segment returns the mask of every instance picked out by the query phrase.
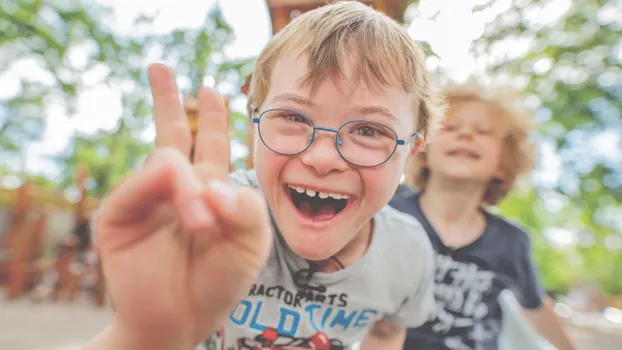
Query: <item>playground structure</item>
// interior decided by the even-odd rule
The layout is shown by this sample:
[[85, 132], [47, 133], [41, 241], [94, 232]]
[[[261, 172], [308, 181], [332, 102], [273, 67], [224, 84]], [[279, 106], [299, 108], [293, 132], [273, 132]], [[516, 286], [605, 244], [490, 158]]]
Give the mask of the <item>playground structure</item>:
[[[314, 9], [332, 1], [320, 0], [266, 0], [269, 9], [273, 32], [274, 35], [287, 25], [292, 19], [301, 14]], [[404, 0], [360, 0], [358, 1], [371, 6], [376, 10], [383, 13], [399, 22], [403, 22], [404, 13], [410, 1]]]
[[[0, 238], [0, 286], [6, 286], [6, 297], [10, 300], [20, 298], [31, 291], [50, 268], [54, 270], [57, 277], [53, 293], [54, 299], [63, 293], [70, 300], [75, 299], [79, 286], [80, 275], [73, 270], [75, 258], [79, 251], [77, 242], [69, 238], [76, 228], [87, 223], [91, 212], [99, 206], [99, 201], [88, 196], [85, 186], [88, 177], [85, 167], [78, 167], [75, 185], [79, 194], [77, 202], [73, 203], [63, 195], [38, 186], [25, 178], [23, 184], [15, 189], [0, 188], [0, 205], [6, 208], [3, 223], [3, 234]], [[95, 297], [97, 304], [104, 305], [103, 294]], [[55, 245], [57, 251], [51, 256], [45, 252]], [[100, 283], [103, 283], [103, 276], [100, 271], [96, 271]]]

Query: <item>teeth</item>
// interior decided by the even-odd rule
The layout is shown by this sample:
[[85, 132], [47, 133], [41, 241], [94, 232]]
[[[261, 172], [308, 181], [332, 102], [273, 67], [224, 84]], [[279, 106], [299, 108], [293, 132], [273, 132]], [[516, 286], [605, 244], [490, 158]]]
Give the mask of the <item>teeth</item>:
[[317, 193], [319, 198], [324, 199], [330, 197], [334, 199], [347, 199], [351, 196], [344, 194], [333, 193], [327, 192], [319, 192], [311, 189], [307, 189], [303, 187], [294, 185], [289, 185], [288, 187], [294, 190], [299, 193], [307, 193], [305, 194], [311, 197], [315, 197]]

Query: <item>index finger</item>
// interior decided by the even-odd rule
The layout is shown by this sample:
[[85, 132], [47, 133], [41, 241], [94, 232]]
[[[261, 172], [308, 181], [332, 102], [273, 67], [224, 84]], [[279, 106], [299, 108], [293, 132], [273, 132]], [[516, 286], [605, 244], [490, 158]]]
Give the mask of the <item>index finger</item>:
[[154, 64], [149, 67], [149, 75], [154, 107], [154, 114], [156, 129], [156, 148], [172, 147], [178, 149], [188, 157], [191, 145], [191, 134], [185, 112], [181, 104], [173, 73], [168, 67], [162, 64]]
[[214, 90], [204, 87], [199, 89], [198, 93], [199, 111], [199, 127], [196, 138], [195, 153], [195, 163], [207, 162], [218, 172], [217, 176], [222, 179], [226, 179], [228, 175], [230, 167], [230, 146], [228, 132], [228, 115], [223, 100]]

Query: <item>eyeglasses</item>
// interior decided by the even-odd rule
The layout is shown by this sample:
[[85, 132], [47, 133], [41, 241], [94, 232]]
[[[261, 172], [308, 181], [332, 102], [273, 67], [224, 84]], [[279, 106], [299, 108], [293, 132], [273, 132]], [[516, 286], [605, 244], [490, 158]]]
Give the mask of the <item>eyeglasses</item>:
[[338, 152], [344, 160], [354, 165], [364, 167], [374, 167], [382, 165], [390, 159], [399, 145], [407, 145], [420, 136], [419, 132], [405, 139], [399, 139], [396, 132], [388, 126], [377, 122], [365, 120], [353, 120], [345, 123], [338, 129], [315, 126], [309, 117], [302, 113], [291, 109], [270, 109], [263, 112], [257, 117], [252, 118], [253, 123], [257, 123], [260, 138], [264, 145], [273, 152], [284, 155], [297, 155], [308, 149], [314, 141], [317, 131], [324, 131], [336, 133], [336, 147]]

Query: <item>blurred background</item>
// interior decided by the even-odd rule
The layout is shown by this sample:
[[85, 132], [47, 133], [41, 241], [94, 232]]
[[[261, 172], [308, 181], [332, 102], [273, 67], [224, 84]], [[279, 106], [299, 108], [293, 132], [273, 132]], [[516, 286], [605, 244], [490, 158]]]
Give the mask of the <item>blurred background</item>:
[[[216, 88], [227, 100], [230, 113], [232, 168], [250, 168], [248, 123], [242, 88], [256, 57], [271, 36], [294, 17], [327, 1], [303, 0], [1, 0], [0, 5], [0, 293], [0, 349], [78, 349], [108, 322], [105, 286], [89, 237], [88, 218], [101, 199], [123, 176], [137, 167], [151, 149], [155, 133], [145, 66], [159, 60], [173, 66], [183, 95], [191, 95], [203, 84]], [[429, 54], [426, 64], [441, 82], [474, 79], [490, 86], [511, 85], [523, 93], [525, 104], [535, 109], [540, 128], [534, 139], [540, 150], [537, 168], [497, 210], [530, 228], [535, 259], [546, 288], [557, 299], [556, 311], [568, 321], [573, 336], [584, 349], [622, 349], [622, 0], [379, 0], [365, 1], [403, 23], [413, 38], [423, 42]]]

